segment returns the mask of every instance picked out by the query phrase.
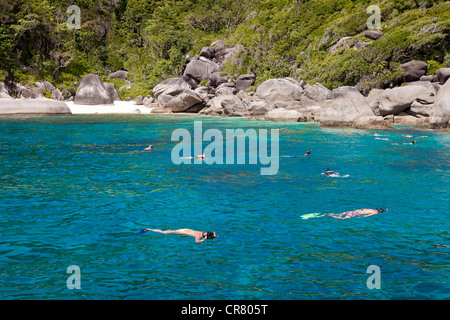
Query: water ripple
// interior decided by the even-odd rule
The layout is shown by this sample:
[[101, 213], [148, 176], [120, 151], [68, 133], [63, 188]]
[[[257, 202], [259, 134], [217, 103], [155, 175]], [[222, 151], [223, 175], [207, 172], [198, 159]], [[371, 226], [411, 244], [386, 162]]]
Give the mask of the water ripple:
[[[375, 141], [372, 131], [321, 128], [313, 125], [248, 122], [238, 119], [204, 119], [204, 128], [280, 128], [280, 168], [276, 176], [261, 176], [257, 165], [173, 165], [169, 155], [174, 144], [169, 136], [176, 127], [192, 129], [192, 118], [133, 117], [93, 117], [79, 116], [32, 119], [1, 119], [0, 168], [0, 274], [0, 296], [4, 299], [400, 299], [448, 299], [450, 267], [448, 257], [450, 234], [448, 226], [449, 191], [448, 180], [450, 176], [448, 135], [432, 131], [414, 147], [402, 145], [403, 134], [424, 135], [421, 130], [403, 129], [383, 132], [390, 141]], [[188, 228], [217, 231], [220, 238], [196, 245], [193, 238], [152, 233], [133, 234], [144, 227], [165, 228]], [[300, 215], [316, 212], [339, 212], [366, 207], [387, 207], [389, 212], [368, 218], [339, 220], [328, 217], [303, 220]], [[377, 265], [381, 268], [382, 290], [369, 290], [366, 285], [368, 265]], [[81, 290], [73, 291], [66, 287], [68, 265], [78, 265], [81, 270]], [[349, 177], [344, 179], [326, 178], [320, 172], [329, 167]], [[150, 142], [156, 146], [154, 152], [141, 152]], [[308, 149], [313, 151], [309, 157], [296, 157]]]

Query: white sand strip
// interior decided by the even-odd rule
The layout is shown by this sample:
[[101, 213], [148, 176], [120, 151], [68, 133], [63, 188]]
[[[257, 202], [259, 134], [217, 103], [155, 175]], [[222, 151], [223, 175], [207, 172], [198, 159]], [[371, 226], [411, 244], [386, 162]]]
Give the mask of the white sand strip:
[[113, 105], [82, 105], [76, 104], [72, 101], [67, 101], [65, 102], [73, 114], [149, 114], [153, 108], [149, 108], [145, 106], [141, 105], [135, 105], [133, 101], [115, 101]]

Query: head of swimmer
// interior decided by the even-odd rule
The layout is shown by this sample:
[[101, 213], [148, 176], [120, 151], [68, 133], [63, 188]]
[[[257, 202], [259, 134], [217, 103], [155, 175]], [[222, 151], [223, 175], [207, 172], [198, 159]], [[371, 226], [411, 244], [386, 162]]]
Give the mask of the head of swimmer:
[[[375, 210], [379, 211], [377, 212], [380, 213], [386, 211], [382, 208], [379, 208]], [[387, 212], [387, 209], [386, 210]]]
[[216, 239], [214, 238], [218, 237], [215, 232], [204, 232], [203, 235], [204, 233], [204, 238], [205, 236], [207, 240]]

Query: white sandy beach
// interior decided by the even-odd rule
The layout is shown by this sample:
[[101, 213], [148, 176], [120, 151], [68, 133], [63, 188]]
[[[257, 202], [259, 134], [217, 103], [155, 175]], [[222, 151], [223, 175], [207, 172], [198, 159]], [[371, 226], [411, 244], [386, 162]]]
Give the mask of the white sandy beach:
[[149, 108], [143, 105], [135, 105], [133, 101], [115, 101], [113, 105], [82, 105], [76, 104], [72, 101], [64, 101], [74, 115], [77, 114], [150, 114], [152, 108]]

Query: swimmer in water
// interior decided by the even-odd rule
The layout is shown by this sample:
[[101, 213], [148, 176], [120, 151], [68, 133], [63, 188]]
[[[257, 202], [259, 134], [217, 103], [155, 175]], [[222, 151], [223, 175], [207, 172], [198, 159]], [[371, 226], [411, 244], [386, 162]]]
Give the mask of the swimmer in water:
[[144, 151], [148, 151], [153, 149], [153, 145], [149, 145], [148, 147], [144, 149]]
[[340, 174], [329, 169], [326, 169], [324, 173], [321, 174], [328, 175], [338, 175]]
[[375, 215], [381, 212], [388, 211], [388, 209], [385, 210], [381, 208], [377, 209], [359, 209], [357, 210], [344, 212], [339, 214], [329, 213], [327, 215], [334, 218], [339, 219], [348, 219], [357, 216], [369, 217], [370, 216]]
[[182, 159], [196, 159], [203, 160], [205, 159], [205, 155], [195, 155], [197, 156], [192, 156], [182, 157]]
[[299, 157], [308, 156], [312, 153], [311, 152], [310, 150], [307, 150], [305, 154], [301, 155], [289, 156], [291, 155], [283, 155], [280, 157], [294, 158]]
[[181, 229], [173, 230], [165, 229], [167, 230], [154, 229], [146, 228], [142, 231], [144, 232], [151, 231], [164, 234], [177, 234], [187, 236], [191, 236], [195, 238], [195, 243], [200, 243], [206, 240], [209, 240], [214, 239], [218, 237], [215, 232], [207, 232], [197, 231], [190, 229]]

